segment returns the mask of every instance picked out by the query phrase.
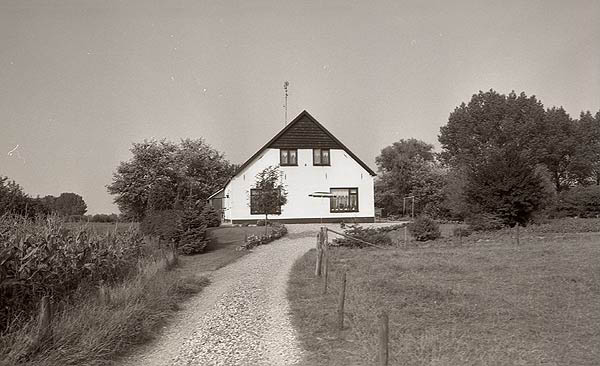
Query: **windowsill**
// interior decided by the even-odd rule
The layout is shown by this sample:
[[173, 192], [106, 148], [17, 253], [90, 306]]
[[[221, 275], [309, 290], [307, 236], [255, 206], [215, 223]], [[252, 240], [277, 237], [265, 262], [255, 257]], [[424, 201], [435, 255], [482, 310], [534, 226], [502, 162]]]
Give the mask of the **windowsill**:
[[280, 162], [280, 166], [283, 167], [296, 167], [299, 165], [297, 164], [281, 164]]

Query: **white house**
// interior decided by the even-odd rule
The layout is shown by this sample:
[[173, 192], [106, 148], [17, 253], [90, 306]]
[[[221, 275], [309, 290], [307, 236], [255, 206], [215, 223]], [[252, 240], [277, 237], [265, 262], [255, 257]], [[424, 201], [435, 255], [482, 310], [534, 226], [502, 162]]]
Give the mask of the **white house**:
[[[253, 207], [251, 193], [258, 173], [269, 166], [279, 166], [282, 173], [282, 181], [287, 187], [287, 204], [282, 206], [280, 215], [269, 215], [272, 220], [287, 223], [338, 222], [373, 222], [375, 217], [374, 208], [374, 180], [375, 172], [371, 169], [306, 111], [303, 111], [241, 166], [225, 187], [209, 198], [214, 207], [222, 208], [225, 221], [233, 223], [254, 223], [265, 216]], [[310, 197], [316, 192], [327, 192], [333, 197]]]

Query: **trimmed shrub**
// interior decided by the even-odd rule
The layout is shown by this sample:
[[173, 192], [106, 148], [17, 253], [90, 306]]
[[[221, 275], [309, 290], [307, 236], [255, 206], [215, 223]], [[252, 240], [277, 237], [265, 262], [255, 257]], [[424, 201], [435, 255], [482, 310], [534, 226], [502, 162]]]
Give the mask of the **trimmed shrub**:
[[202, 211], [202, 215], [204, 218], [208, 227], [219, 227], [221, 223], [221, 215], [219, 211], [212, 206], [208, 204], [207, 203]]
[[423, 241], [434, 240], [442, 236], [438, 224], [434, 220], [429, 217], [425, 216], [418, 216], [413, 222], [409, 223], [408, 228], [412, 236], [418, 241]]
[[189, 203], [180, 215], [179, 219], [177, 222], [177, 235], [176, 240], [179, 252], [186, 255], [202, 253], [209, 242], [206, 235], [207, 223], [205, 217], [201, 213], [196, 204]]
[[[346, 224], [345, 227], [344, 233], [355, 238], [360, 239], [373, 244], [380, 245], [392, 245], [392, 240], [388, 234], [389, 232], [404, 226], [405, 225], [395, 225], [391, 227], [372, 228], [370, 227], [365, 228], [357, 224], [351, 225]], [[341, 246], [360, 248], [369, 246], [365, 244], [345, 237], [343, 237], [333, 239], [333, 244]]]
[[286, 235], [288, 231], [284, 224], [274, 224], [270, 230], [269, 234], [259, 235], [251, 235], [247, 237], [243, 245], [242, 245], [237, 249], [241, 250], [248, 250], [253, 248], [257, 246], [269, 243]]

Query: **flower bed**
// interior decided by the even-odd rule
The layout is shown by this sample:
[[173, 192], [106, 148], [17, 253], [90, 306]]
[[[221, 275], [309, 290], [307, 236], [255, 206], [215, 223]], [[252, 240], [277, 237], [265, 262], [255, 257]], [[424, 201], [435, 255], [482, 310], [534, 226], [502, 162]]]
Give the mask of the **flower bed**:
[[269, 243], [286, 235], [288, 231], [284, 225], [276, 224], [270, 227], [268, 234], [258, 235], [251, 235], [247, 237], [242, 245], [237, 250], [249, 250], [257, 246]]

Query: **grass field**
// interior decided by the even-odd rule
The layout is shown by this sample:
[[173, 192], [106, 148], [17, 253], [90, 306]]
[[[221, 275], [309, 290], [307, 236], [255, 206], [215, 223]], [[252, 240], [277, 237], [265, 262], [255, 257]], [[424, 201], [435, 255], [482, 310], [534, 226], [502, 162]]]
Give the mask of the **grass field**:
[[[299, 331], [302, 344], [309, 352], [307, 365], [367, 365], [376, 363], [378, 310], [388, 311], [390, 322], [390, 365], [597, 365], [600, 356], [600, 233], [577, 233], [578, 229], [569, 222], [570, 233], [556, 233], [556, 226], [542, 226], [540, 230], [533, 228], [522, 232], [521, 246], [516, 246], [508, 231], [465, 239], [459, 247], [455, 241], [446, 239], [421, 247], [397, 248], [386, 250], [332, 248], [330, 282], [334, 288], [326, 295], [321, 295], [321, 284], [314, 276], [315, 250], [310, 251], [294, 265], [290, 282], [289, 294], [294, 325]], [[348, 272], [346, 313], [349, 320], [339, 338], [335, 328], [335, 316], [340, 275], [345, 268]]]
[[64, 224], [66, 228], [76, 228], [82, 226], [88, 227], [93, 231], [100, 234], [104, 234], [108, 232], [119, 231], [119, 232], [128, 230], [131, 228], [138, 228], [139, 224], [134, 222], [133, 223], [125, 222], [112, 223], [94, 222], [87, 222], [89, 223], [81, 222], [70, 222]]

